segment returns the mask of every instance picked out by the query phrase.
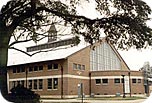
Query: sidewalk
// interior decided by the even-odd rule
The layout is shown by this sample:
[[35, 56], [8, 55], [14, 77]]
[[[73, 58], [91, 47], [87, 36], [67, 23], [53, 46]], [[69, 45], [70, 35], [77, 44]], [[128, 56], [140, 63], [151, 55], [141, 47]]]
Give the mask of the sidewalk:
[[[137, 100], [83, 100], [83, 103], [141, 103], [146, 100], [144, 99], [139, 99]], [[66, 99], [58, 100], [52, 99], [54, 100], [48, 99], [44, 99], [43, 98], [42, 103], [82, 103], [82, 100], [78, 99]]]

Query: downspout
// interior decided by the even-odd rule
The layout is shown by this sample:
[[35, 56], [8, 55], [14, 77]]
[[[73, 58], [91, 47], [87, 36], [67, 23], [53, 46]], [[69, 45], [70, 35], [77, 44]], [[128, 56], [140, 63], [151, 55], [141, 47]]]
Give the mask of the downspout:
[[89, 92], [91, 98], [91, 72], [89, 72]]
[[27, 87], [27, 80], [28, 72], [27, 67], [25, 72], [26, 78], [26, 89]]
[[129, 76], [129, 80], [130, 92], [130, 98], [131, 96], [131, 80], [130, 75], [131, 77], [131, 72], [129, 70], [128, 74]]
[[63, 99], [63, 66], [61, 64], [61, 99]]

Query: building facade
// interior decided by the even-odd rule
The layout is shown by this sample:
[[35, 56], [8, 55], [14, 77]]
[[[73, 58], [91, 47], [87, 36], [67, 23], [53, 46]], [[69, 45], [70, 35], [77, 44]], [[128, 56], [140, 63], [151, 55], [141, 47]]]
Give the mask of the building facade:
[[[23, 85], [28, 88], [38, 93], [43, 98], [66, 98], [77, 97], [83, 92], [87, 96], [114, 96], [119, 93], [121, 95], [125, 94], [126, 95], [143, 95], [145, 94], [143, 77], [142, 72], [138, 71], [131, 71], [123, 59], [114, 47], [103, 39], [100, 41], [92, 45], [89, 45], [85, 43], [81, 43], [77, 46], [73, 45], [72, 38], [65, 40], [61, 42], [66, 44], [65, 45], [60, 45], [59, 42], [54, 42], [45, 44], [46, 49], [50, 49], [48, 45], [57, 45], [56, 50], [50, 51], [46, 53], [42, 52], [31, 57], [29, 57], [17, 54], [12, 55], [14, 59], [10, 59], [8, 63], [8, 82], [9, 90], [19, 84]], [[37, 51], [41, 45], [37, 45], [26, 49], [29, 52]], [[62, 49], [63, 46], [67, 49]], [[123, 76], [121, 76], [124, 75], [124, 79]]]

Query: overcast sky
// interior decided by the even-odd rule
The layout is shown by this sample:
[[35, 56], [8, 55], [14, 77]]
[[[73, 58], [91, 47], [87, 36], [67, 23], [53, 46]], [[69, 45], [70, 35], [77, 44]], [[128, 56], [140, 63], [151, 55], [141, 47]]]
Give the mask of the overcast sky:
[[[143, 49], [139, 51], [140, 50], [132, 49], [131, 49], [127, 51], [122, 51], [118, 50], [121, 55], [127, 64], [130, 68], [132, 70], [138, 70], [143, 66], [144, 62], [145, 62], [149, 61], [152, 66], [152, 49], [150, 49], [146, 48], [148, 49]], [[96, 11], [92, 10], [91, 12], [90, 7], [88, 11], [88, 8], [78, 8], [80, 14], [85, 14], [87, 16], [91, 16], [89, 17], [94, 18], [98, 15], [98, 16], [100, 15], [94, 12]], [[7, 4], [5, 3], [9, 0], [0, 0], [0, 7], [1, 9], [2, 5]], [[150, 0], [145, 0], [148, 4], [148, 5], [152, 7], [152, 1]], [[151, 26], [152, 22], [147, 23], [149, 24], [152, 28], [152, 26]], [[96, 5], [88, 4], [91, 5], [93, 7]], [[86, 3], [83, 4], [86, 5]]]

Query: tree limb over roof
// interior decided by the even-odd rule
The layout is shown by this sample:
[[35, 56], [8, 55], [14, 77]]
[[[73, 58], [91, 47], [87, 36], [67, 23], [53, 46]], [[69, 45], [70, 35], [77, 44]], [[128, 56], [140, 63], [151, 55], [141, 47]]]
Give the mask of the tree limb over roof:
[[[13, 30], [17, 28], [18, 27], [31, 28], [31, 31], [27, 30], [29, 32], [30, 32], [33, 36], [35, 31], [39, 31], [42, 27], [42, 25], [45, 25], [50, 24], [52, 16], [53, 17], [57, 17], [60, 19], [62, 19], [65, 26], [70, 25], [71, 27], [71, 32], [74, 33], [84, 36], [86, 41], [87, 41], [92, 44], [95, 40], [99, 40], [99, 38], [101, 34], [101, 29], [103, 30], [106, 35], [107, 40], [112, 43], [116, 45], [119, 48], [124, 49], [128, 49], [132, 46], [135, 46], [137, 49], [146, 47], [152, 45], [152, 39], [151, 28], [150, 28], [146, 25], [146, 21], [149, 20], [148, 15], [152, 13], [150, 8], [144, 1], [140, 0], [95, 0], [97, 12], [101, 12], [99, 13], [104, 16], [100, 18], [93, 19], [80, 15], [77, 14], [76, 7], [81, 4], [82, 0], [70, 0], [70, 2], [67, 1], [69, 0], [64, 0], [67, 2], [63, 2], [59, 0], [55, 1], [49, 0], [44, 1], [36, 0], [11, 0], [1, 10], [0, 18], [2, 23]], [[85, 0], [89, 2], [92, 0]], [[111, 10], [112, 7], [115, 10]]]

